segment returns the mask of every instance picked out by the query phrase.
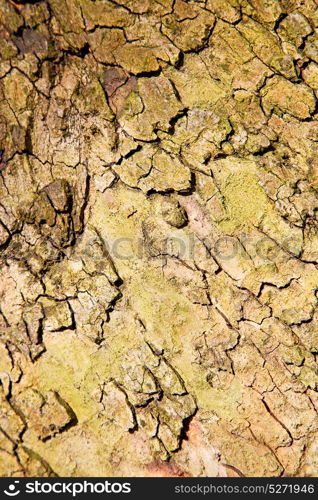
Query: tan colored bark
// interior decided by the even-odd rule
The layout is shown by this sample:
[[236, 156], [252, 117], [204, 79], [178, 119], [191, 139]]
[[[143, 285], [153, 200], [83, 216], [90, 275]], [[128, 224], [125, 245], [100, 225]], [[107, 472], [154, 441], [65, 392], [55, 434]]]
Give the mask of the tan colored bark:
[[2, 0], [0, 6], [0, 391], [0, 476], [315, 476], [318, 472], [318, 328], [317, 324], [318, 258], [318, 118], [318, 8], [314, 0], [94, 0]]

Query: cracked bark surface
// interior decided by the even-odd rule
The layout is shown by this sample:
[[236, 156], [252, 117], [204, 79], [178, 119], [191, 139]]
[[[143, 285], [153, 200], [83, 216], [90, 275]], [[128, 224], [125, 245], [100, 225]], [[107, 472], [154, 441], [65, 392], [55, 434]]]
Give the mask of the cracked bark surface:
[[0, 475], [12, 476], [316, 476], [318, 440], [318, 155], [318, 5], [314, 0], [15, 0], [0, 0], [0, 288]]

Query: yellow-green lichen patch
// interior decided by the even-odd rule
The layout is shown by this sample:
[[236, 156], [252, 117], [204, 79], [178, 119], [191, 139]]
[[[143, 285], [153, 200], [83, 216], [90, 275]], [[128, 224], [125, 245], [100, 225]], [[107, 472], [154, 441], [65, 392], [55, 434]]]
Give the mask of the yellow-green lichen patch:
[[233, 157], [225, 160], [218, 160], [211, 165], [213, 173], [217, 182], [220, 183], [220, 190], [224, 200], [224, 204], [226, 212], [226, 218], [221, 222], [220, 226], [224, 232], [231, 233], [239, 229], [250, 226], [257, 226], [267, 212], [271, 210], [271, 205], [263, 189], [260, 185], [256, 173], [256, 165], [254, 161], [242, 160]]

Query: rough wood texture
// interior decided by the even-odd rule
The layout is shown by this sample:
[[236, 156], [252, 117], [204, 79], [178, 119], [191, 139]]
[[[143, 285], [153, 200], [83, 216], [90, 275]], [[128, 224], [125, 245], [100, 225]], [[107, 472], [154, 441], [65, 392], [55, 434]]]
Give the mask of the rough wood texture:
[[318, 8], [314, 0], [0, 0], [0, 301], [0, 474], [12, 476], [159, 476], [285, 476], [318, 475], [318, 381], [317, 362], [318, 220]]

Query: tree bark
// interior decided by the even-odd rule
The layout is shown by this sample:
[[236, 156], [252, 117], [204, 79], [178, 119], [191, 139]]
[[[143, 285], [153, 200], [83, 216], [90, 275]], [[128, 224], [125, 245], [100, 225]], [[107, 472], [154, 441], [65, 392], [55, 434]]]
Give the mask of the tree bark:
[[315, 0], [282, 0], [3, 0], [0, 6], [0, 324], [0, 475], [8, 476], [317, 476], [318, 416], [318, 329], [317, 325], [318, 257], [318, 141], [317, 99], [318, 83], [318, 10]]

